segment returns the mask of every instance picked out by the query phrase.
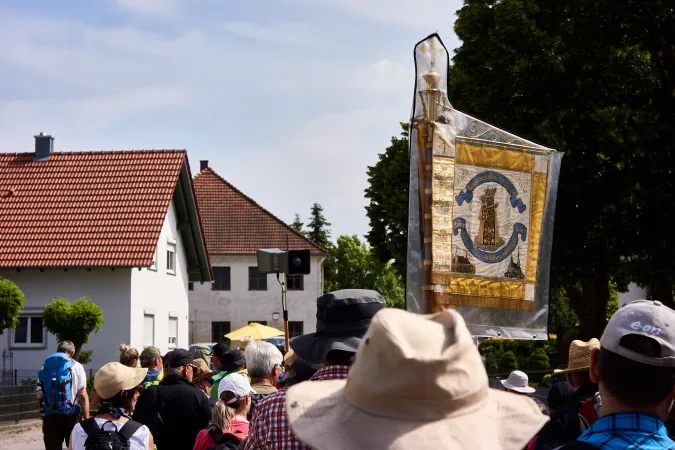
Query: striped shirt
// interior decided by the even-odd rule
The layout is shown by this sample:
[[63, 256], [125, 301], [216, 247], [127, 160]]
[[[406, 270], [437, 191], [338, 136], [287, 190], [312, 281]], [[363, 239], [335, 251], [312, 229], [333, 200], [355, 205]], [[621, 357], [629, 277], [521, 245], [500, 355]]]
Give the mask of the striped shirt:
[[656, 416], [638, 413], [618, 413], [600, 417], [595, 423], [578, 438], [579, 441], [592, 445], [598, 449], [603, 450], [633, 449], [648, 450], [675, 449], [675, 442], [669, 438], [664, 422]]

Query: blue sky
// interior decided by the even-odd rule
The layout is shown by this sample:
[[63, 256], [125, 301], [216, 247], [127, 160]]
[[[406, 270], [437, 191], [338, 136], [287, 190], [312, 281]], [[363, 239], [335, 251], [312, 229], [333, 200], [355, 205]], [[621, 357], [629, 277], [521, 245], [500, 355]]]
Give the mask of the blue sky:
[[199, 160], [206, 159], [219, 174], [288, 223], [297, 211], [306, 222], [312, 202], [322, 203], [335, 239], [339, 234], [366, 234], [369, 228], [365, 210], [366, 170], [400, 130], [398, 122], [408, 120], [413, 92], [413, 44], [436, 30], [451, 51], [459, 45], [452, 28], [460, 0], [288, 0], [264, 1], [195, 0], [30, 0], [0, 1], [0, 152], [33, 152], [33, 135], [41, 131], [54, 135], [56, 150], [187, 148], [193, 174], [199, 170]]

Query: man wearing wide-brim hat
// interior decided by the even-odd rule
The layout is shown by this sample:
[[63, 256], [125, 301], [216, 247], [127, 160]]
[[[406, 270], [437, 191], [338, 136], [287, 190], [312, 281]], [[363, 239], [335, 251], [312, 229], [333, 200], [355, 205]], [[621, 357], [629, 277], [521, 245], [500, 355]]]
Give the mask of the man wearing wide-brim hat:
[[589, 370], [591, 362], [591, 355], [594, 349], [600, 349], [600, 340], [593, 338], [588, 341], [575, 340], [570, 344], [568, 363], [568, 368], [553, 371], [555, 375], [567, 375], [568, 381], [576, 390], [572, 399], [563, 407], [552, 413], [550, 422], [539, 432], [535, 446], [535, 450], [552, 450], [577, 439], [585, 429], [591, 425], [591, 421], [596, 418], [597, 414], [594, 415], [593, 400], [599, 386], [591, 380]]
[[[322, 295], [317, 300], [317, 321], [316, 332], [297, 337], [291, 343], [291, 347], [298, 357], [310, 364], [321, 364], [324, 366], [314, 374], [307, 383], [332, 380], [342, 380], [347, 378], [353, 358], [374, 315], [385, 307], [385, 300], [378, 292], [370, 290], [351, 289], [336, 291]], [[298, 440], [291, 430], [285, 411], [287, 390], [283, 389], [266, 397], [257, 405], [254, 419], [249, 431], [249, 436], [245, 450], [260, 449], [278, 450], [285, 449], [303, 450], [309, 448]]]
[[521, 450], [547, 420], [530, 398], [489, 388], [487, 375], [477, 348], [460, 314], [450, 309], [429, 317], [391, 308], [377, 313], [359, 349], [347, 380], [319, 381], [295, 385], [288, 390], [286, 411], [293, 430], [300, 440], [316, 450], [369, 449], [390, 449], [394, 450], [425, 449], [441, 450], [480, 449]]

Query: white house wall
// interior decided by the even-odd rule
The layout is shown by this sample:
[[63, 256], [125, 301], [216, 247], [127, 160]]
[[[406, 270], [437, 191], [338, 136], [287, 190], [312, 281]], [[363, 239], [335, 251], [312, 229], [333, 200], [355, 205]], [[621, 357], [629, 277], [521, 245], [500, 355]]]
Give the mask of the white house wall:
[[[191, 343], [212, 341], [211, 330], [211, 322], [230, 322], [232, 330], [247, 325], [249, 321], [267, 321], [268, 326], [283, 330], [283, 317], [274, 322], [272, 315], [276, 312], [281, 315], [281, 289], [274, 274], [268, 274], [267, 291], [248, 291], [248, 268], [257, 266], [256, 255], [217, 255], [211, 254], [210, 259], [212, 267], [227, 266], [231, 267], [231, 291], [211, 290], [211, 283], [194, 283], [194, 290], [189, 292], [190, 304], [190, 325], [192, 329]], [[316, 256], [311, 257], [311, 273], [304, 278], [304, 291], [287, 291], [287, 301], [290, 321], [303, 321], [304, 333], [315, 332], [316, 323], [316, 298], [322, 293], [321, 280], [321, 266], [323, 258]]]
[[[133, 270], [131, 276], [131, 345], [141, 351], [144, 346], [144, 315], [148, 314], [154, 316], [154, 346], [159, 348], [163, 354], [169, 350], [168, 336], [169, 332], [169, 317], [176, 317], [178, 321], [178, 333], [176, 347], [187, 348], [188, 344], [188, 323], [187, 262], [180, 233], [178, 232], [175, 208], [172, 201], [162, 228], [157, 247], [157, 259], [156, 270], [145, 268]], [[170, 243], [175, 243], [176, 251], [176, 268], [175, 275], [167, 273], [167, 248]]]
[[[83, 348], [93, 350], [93, 361], [85, 367], [96, 370], [110, 361], [117, 361], [119, 357], [119, 344], [128, 339], [130, 334], [130, 324], [129, 303], [131, 287], [130, 269], [117, 269], [113, 270], [109, 269], [71, 269], [67, 271], [54, 269], [45, 269], [43, 273], [38, 270], [0, 270], [0, 276], [14, 282], [22, 291], [26, 299], [24, 314], [40, 315], [45, 305], [58, 297], [72, 301], [85, 297], [99, 305], [103, 309], [104, 322], [99, 332], [91, 335], [89, 343]], [[10, 348], [11, 334], [10, 330], [5, 330], [0, 339], [0, 347], [13, 351], [13, 368], [22, 371], [38, 371], [47, 355], [56, 352], [57, 344], [55, 335], [47, 334], [46, 347], [28, 349]]]

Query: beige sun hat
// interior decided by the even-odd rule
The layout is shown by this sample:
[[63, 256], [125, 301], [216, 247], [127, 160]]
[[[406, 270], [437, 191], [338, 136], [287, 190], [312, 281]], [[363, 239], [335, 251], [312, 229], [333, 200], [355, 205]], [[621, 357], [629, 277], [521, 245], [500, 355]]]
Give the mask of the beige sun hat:
[[575, 340], [570, 344], [568, 362], [568, 369], [558, 369], [554, 370], [554, 374], [562, 374], [572, 372], [585, 370], [590, 368], [592, 350], [597, 349], [599, 350], [601, 345], [599, 339], [593, 338], [586, 342], [579, 340]]
[[287, 391], [286, 410], [293, 431], [300, 441], [318, 450], [365, 449], [488, 449], [521, 450], [548, 420], [530, 398], [488, 388], [487, 376], [480, 355], [462, 318], [457, 312], [449, 310], [429, 316], [418, 315], [395, 309], [384, 309], [376, 314], [360, 346], [347, 380], [312, 381], [293, 386]]
[[132, 368], [124, 365], [118, 362], [112, 362], [103, 366], [96, 374], [94, 380], [94, 388], [101, 398], [105, 400], [110, 399], [120, 392], [125, 390], [129, 390], [134, 388], [142, 383], [148, 371], [148, 368]]

